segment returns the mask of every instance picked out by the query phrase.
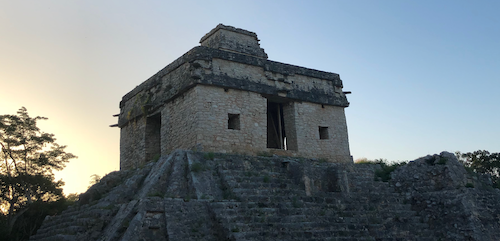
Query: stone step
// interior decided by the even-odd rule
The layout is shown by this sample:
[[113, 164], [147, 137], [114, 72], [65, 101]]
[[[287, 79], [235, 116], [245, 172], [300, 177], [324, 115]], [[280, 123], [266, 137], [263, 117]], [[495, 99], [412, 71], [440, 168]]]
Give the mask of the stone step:
[[262, 228], [254, 230], [245, 230], [245, 224], [239, 225], [233, 225], [231, 229], [231, 234], [237, 240], [316, 240], [314, 239], [323, 240], [334, 237], [337, 240], [394, 240], [392, 241], [401, 240], [435, 240], [430, 232], [414, 234], [407, 232], [390, 232], [375, 225], [370, 225], [365, 227], [352, 225], [351, 227], [337, 230], [325, 229], [305, 229], [301, 228], [300, 224], [293, 224], [291, 229], [288, 228], [286, 224], [282, 225], [275, 225], [263, 224]]
[[[87, 230], [88, 227], [96, 225], [103, 225], [104, 219], [101, 217], [112, 217], [116, 210], [111, 210], [106, 207], [92, 206], [86, 206], [79, 209], [72, 209], [58, 216], [47, 218], [43, 225], [38, 229], [34, 239], [40, 239], [53, 237], [53, 236], [58, 234], [71, 235]], [[65, 238], [65, 236], [61, 236], [61, 238]]]
[[352, 224], [340, 224], [340, 223], [331, 225], [327, 223], [309, 222], [297, 222], [289, 223], [285, 222], [269, 223], [252, 223], [251, 226], [245, 223], [232, 223], [228, 225], [232, 230], [237, 229], [241, 231], [272, 231], [276, 230], [299, 231], [319, 231], [340, 232], [349, 231], [353, 234], [363, 234], [359, 236], [369, 235], [370, 225]]
[[286, 211], [274, 210], [229, 210], [216, 211], [219, 217], [224, 216], [223, 220], [228, 220], [228, 222], [238, 221], [245, 222], [268, 222], [272, 223], [277, 222], [294, 222], [315, 221], [329, 223], [359, 223], [370, 224], [385, 223], [388, 221], [395, 221], [401, 224], [404, 223], [420, 223], [420, 218], [413, 215], [409, 212], [405, 213], [399, 213], [379, 215], [375, 213], [369, 213], [356, 211], [344, 212], [329, 212], [321, 213], [310, 211], [303, 211], [295, 213], [287, 213]]
[[59, 234], [57, 234], [52, 236], [41, 238], [37, 237], [36, 235], [32, 236], [31, 236], [29, 240], [44, 241], [72, 241], [76, 240], [76, 239], [75, 235]]
[[262, 163], [254, 162], [249, 162], [250, 165], [245, 165], [241, 163], [240, 164], [230, 163], [224, 163], [220, 166], [220, 170], [224, 171], [228, 170], [233, 171], [238, 171], [243, 173], [247, 173], [247, 175], [257, 175], [263, 173], [275, 172], [278, 173], [285, 173], [286, 169], [282, 167], [282, 165], [281, 164], [277, 165], [276, 163], [272, 163], [272, 162], [266, 164]]
[[73, 225], [76, 226], [86, 226], [94, 221], [99, 219], [104, 216], [112, 216], [115, 212], [111, 210], [99, 209], [92, 209], [83, 211], [72, 216], [57, 216], [50, 219], [43, 223], [38, 232], [43, 232], [47, 228], [53, 229], [56, 228], [62, 228]]
[[292, 180], [285, 176], [274, 176], [270, 175], [254, 176], [247, 177], [245, 176], [237, 176], [240, 174], [229, 172], [231, 173], [226, 173], [223, 177], [224, 180], [231, 183], [252, 183], [264, 185], [267, 185], [275, 183], [276, 184], [293, 184]]
[[247, 181], [249, 182], [245, 182], [227, 181], [227, 182], [231, 187], [236, 188], [257, 189], [282, 189], [287, 190], [294, 189], [298, 189], [297, 185], [294, 184], [290, 182], [280, 181], [282, 182], [276, 182], [272, 181], [266, 182], [262, 180], [258, 182], [253, 182]]
[[82, 232], [86, 230], [86, 228], [82, 226], [67, 226], [63, 228], [55, 228], [48, 229], [43, 232], [37, 232], [37, 233], [34, 237], [38, 239], [43, 238], [51, 237], [59, 234], [68, 235], [74, 235], [78, 233], [78, 232]]
[[369, 209], [359, 208], [356, 206], [349, 208], [349, 206], [345, 206], [339, 207], [335, 205], [326, 206], [324, 205], [319, 205], [312, 203], [300, 203], [296, 204], [292, 202], [282, 202], [278, 204], [272, 203], [258, 203], [255, 205], [248, 205], [237, 207], [213, 206], [212, 208], [218, 211], [246, 213], [261, 213], [272, 212], [279, 213], [283, 215], [313, 215], [317, 216], [334, 215], [347, 216], [345, 217], [361, 216], [357, 214], [376, 215], [383, 217], [387, 216], [402, 217], [408, 217], [415, 216], [416, 212], [410, 209], [410, 207], [406, 205], [402, 205], [398, 208], [396, 204], [394, 208], [386, 207], [388, 208]]
[[305, 196], [306, 192], [301, 190], [287, 189], [260, 189], [238, 188], [234, 188], [233, 187], [232, 192], [240, 197], [240, 198], [247, 199], [246, 197], [253, 196], [267, 196], [271, 197], [275, 196], [286, 197]]
[[371, 205], [363, 204], [349, 204], [337, 203], [331, 204], [315, 203], [305, 202], [299, 199], [293, 199], [296, 197], [279, 197], [279, 201], [275, 202], [269, 201], [274, 199], [267, 196], [255, 196], [254, 200], [259, 200], [249, 203], [256, 203], [256, 205], [245, 207], [249, 208], [255, 207], [260, 208], [279, 208], [283, 210], [285, 209], [289, 212], [317, 212], [321, 211], [336, 212], [342, 212], [355, 211], [364, 213], [369, 212], [379, 212], [392, 214], [397, 213], [413, 215], [415, 212], [410, 209], [412, 207], [408, 204], [369, 204]]
[[370, 237], [369, 233], [352, 230], [339, 231], [317, 230], [312, 230], [306, 231], [300, 230], [296, 231], [284, 230], [280, 230], [277, 228], [273, 230], [240, 231], [236, 228], [232, 230], [232, 236], [237, 240], [328, 240], [333, 237], [338, 238], [346, 238], [337, 240], [376, 240]]
[[[73, 226], [79, 226], [86, 227], [91, 224], [95, 222], [97, 219], [93, 218], [76, 218], [70, 221], [66, 221], [62, 220], [61, 222], [53, 223], [53, 224], [49, 226], [42, 227], [36, 232], [40, 234], [41, 234], [45, 232], [48, 232], [55, 229], [65, 229], [66, 227]], [[50, 227], [48, 228], [45, 227]]]

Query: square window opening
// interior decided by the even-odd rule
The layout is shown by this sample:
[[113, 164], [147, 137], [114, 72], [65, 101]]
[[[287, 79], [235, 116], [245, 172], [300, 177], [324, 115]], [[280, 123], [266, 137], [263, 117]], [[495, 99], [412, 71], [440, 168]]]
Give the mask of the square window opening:
[[228, 114], [228, 129], [239, 130], [240, 130], [240, 114]]
[[329, 139], [328, 131], [328, 127], [323, 127], [319, 126], [319, 135], [320, 139]]

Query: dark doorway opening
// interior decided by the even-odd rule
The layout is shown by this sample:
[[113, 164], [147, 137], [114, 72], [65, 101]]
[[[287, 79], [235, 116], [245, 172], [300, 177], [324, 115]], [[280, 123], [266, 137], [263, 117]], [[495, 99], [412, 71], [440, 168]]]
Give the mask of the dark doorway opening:
[[158, 113], [152, 116], [146, 118], [146, 122], [145, 139], [146, 157], [146, 161], [150, 161], [160, 156], [161, 150], [161, 114]]
[[267, 148], [282, 149], [287, 149], [286, 139], [285, 124], [283, 112], [283, 104], [281, 103], [273, 102], [268, 100], [267, 107]]

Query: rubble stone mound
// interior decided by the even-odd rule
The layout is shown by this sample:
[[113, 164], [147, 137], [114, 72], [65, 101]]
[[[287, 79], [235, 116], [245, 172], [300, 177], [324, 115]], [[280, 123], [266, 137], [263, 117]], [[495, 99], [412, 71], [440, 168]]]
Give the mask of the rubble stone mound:
[[423, 157], [398, 168], [392, 174], [392, 179], [388, 182], [375, 181], [375, 171], [381, 168], [378, 164], [358, 164], [330, 163], [323, 160], [274, 156], [268, 157], [206, 153], [178, 150], [140, 168], [110, 173], [80, 197], [79, 201], [58, 216], [47, 217], [42, 226], [30, 240], [37, 241], [50, 240], [216, 240], [398, 240], [496, 240], [500, 235], [500, 190], [492, 188], [487, 178], [467, 172], [453, 154], [445, 152], [437, 155]]

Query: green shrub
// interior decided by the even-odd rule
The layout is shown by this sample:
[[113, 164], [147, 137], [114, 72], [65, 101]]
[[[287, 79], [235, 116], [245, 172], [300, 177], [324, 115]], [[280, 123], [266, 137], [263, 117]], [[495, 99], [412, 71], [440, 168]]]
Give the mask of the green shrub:
[[148, 194], [149, 197], [163, 197], [163, 194], [161, 192], [157, 191], [158, 192], [153, 192]]
[[396, 169], [401, 166], [405, 165], [405, 163], [398, 163], [388, 164], [387, 165], [386, 160], [380, 159], [375, 161], [377, 162], [376, 163], [380, 165], [381, 168], [375, 171], [375, 179], [378, 180], [385, 182], [388, 182], [391, 178], [391, 173]]
[[202, 171], [206, 170], [205, 169], [205, 168], [202, 163], [196, 162], [197, 163], [193, 163], [191, 166], [191, 171], [195, 173]]
[[302, 207], [302, 205], [297, 198], [298, 197], [293, 197], [292, 201], [292, 205], [294, 208], [298, 208]]
[[470, 188], [474, 188], [474, 185], [471, 183], [467, 183], [465, 186], [465, 187]]
[[270, 177], [266, 175], [265, 177], [264, 175], [263, 182], [265, 183], [269, 183], [270, 181]]
[[223, 188], [223, 199], [228, 200], [230, 199], [234, 199], [234, 195], [229, 189], [225, 188]]
[[267, 151], [263, 151], [261, 153], [260, 151], [257, 155], [259, 156], [266, 157], [272, 157], [273, 155], [273, 154]]
[[448, 161], [447, 158], [441, 157], [440, 158], [437, 164], [441, 165], [445, 165], [447, 162]]
[[460, 162], [462, 162], [468, 171], [481, 174], [489, 174], [492, 180], [494, 188], [500, 188], [500, 153], [491, 153], [485, 150], [479, 150], [474, 152], [464, 153], [456, 152], [456, 155]]
[[434, 158], [430, 158], [425, 160], [428, 165], [434, 165], [434, 160], [435, 162]]
[[212, 152], [209, 152], [204, 154], [204, 159], [211, 160], [213, 160], [215, 156], [216, 155]]
[[100, 209], [109, 210], [111, 210], [115, 208], [115, 205], [113, 204], [108, 205], [103, 207], [100, 207]]
[[153, 162], [157, 162], [161, 156], [160, 154], [156, 154], [153, 158], [152, 160]]
[[357, 159], [353, 162], [356, 164], [374, 164], [374, 162], [367, 159], [367, 158], [364, 157], [362, 158]]

